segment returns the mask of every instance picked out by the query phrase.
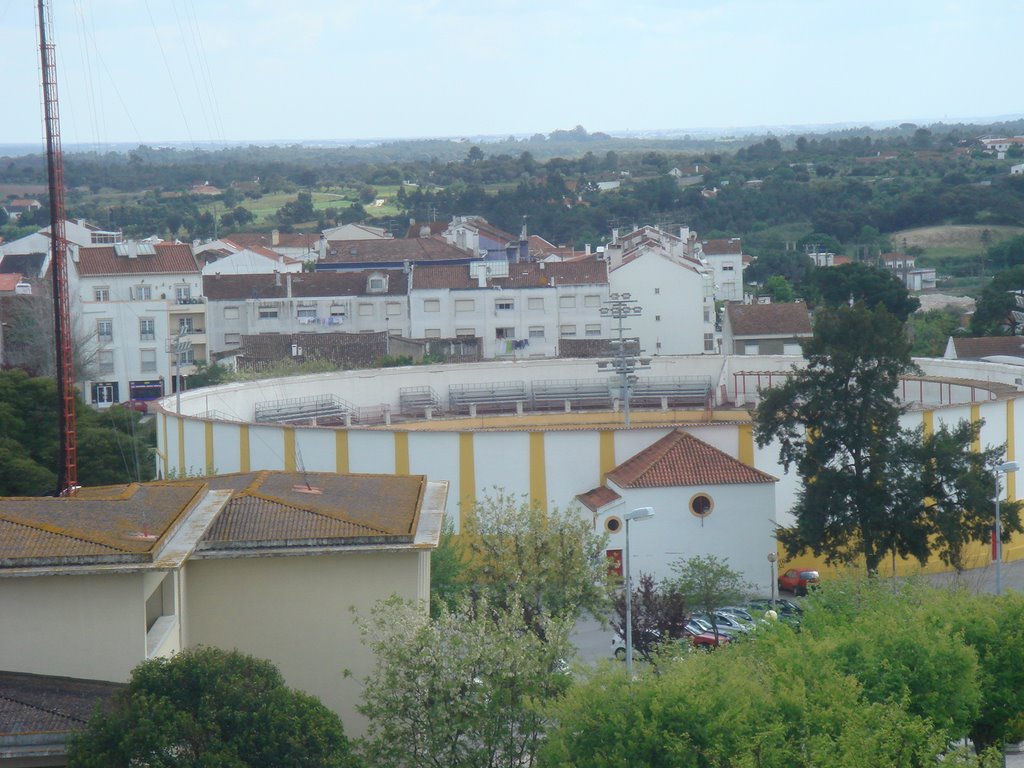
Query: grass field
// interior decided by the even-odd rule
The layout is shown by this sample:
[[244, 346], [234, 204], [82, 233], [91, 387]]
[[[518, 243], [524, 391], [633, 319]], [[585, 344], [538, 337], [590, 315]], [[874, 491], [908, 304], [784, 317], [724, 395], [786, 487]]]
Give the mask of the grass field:
[[983, 253], [991, 245], [1013, 237], [1024, 235], [1024, 228], [1008, 226], [949, 225], [911, 229], [897, 232], [891, 236], [893, 247], [897, 249], [916, 246], [924, 249], [925, 255], [937, 261], [959, 258]]

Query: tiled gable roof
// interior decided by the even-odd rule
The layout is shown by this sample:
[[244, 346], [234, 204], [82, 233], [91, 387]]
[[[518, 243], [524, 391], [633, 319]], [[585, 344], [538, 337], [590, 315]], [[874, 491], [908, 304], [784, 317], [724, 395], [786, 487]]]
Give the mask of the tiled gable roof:
[[315, 250], [320, 239], [320, 233], [279, 232], [277, 236], [278, 242], [275, 246], [273, 242], [273, 235], [269, 233], [233, 233], [226, 239], [242, 248], [263, 247], [272, 250], [276, 248]]
[[957, 359], [964, 360], [979, 360], [987, 357], [998, 356], [1005, 356], [1024, 357], [1024, 337], [1016, 336], [999, 336], [995, 337], [980, 337], [974, 338], [952, 337]]
[[464, 261], [468, 258], [466, 253], [440, 239], [434, 238], [403, 238], [381, 239], [377, 239], [328, 241], [326, 255], [321, 263], [339, 263], [353, 264], [409, 261], [417, 263], [437, 261]]
[[593, 512], [598, 512], [601, 508], [622, 498], [617, 492], [604, 486], [600, 486], [575, 497], [587, 508]]
[[730, 303], [726, 307], [733, 336], [810, 335], [812, 331], [810, 316], [806, 305], [802, 303], [742, 304]]
[[[251, 298], [270, 299], [287, 298], [287, 284], [290, 276], [293, 298], [302, 298], [375, 295], [405, 296], [408, 284], [408, 277], [403, 270], [358, 270], [333, 272], [293, 273], [281, 275], [267, 274], [237, 275], [233, 274], [207, 275], [203, 277], [203, 292], [208, 300], [246, 300]], [[367, 281], [372, 274], [383, 274], [388, 278], [385, 293], [368, 294]]]
[[115, 693], [124, 688], [124, 684], [109, 682], [2, 671], [0, 675], [0, 743], [6, 742], [9, 737], [27, 736], [37, 741], [41, 734], [61, 734], [82, 729], [98, 706], [106, 708]]
[[737, 255], [742, 253], [741, 238], [728, 238], [726, 239], [715, 239], [702, 241], [702, 250], [705, 255]]
[[[608, 283], [606, 262], [592, 258], [569, 262], [531, 263], [508, 264], [509, 277], [488, 277], [487, 288], [501, 287], [506, 289], [537, 287], [556, 285], [603, 285]], [[470, 289], [478, 287], [478, 281], [470, 276], [469, 265], [423, 265], [413, 271], [413, 289]]]
[[199, 274], [201, 270], [189, 244], [173, 243], [159, 243], [154, 245], [155, 255], [140, 255], [134, 258], [116, 255], [114, 246], [83, 246], [78, 249], [78, 261], [74, 265], [79, 275], [85, 276], [173, 274]]
[[618, 486], [625, 488], [700, 486], [731, 484], [745, 484], [777, 482], [777, 478], [744, 464], [716, 448], [681, 430], [675, 430], [618, 466], [606, 476]]

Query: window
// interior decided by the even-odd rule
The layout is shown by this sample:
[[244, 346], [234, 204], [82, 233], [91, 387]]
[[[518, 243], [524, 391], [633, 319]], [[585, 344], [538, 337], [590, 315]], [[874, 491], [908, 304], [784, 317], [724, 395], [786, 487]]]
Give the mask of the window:
[[224, 333], [224, 345], [239, 345], [241, 340], [239, 333]]
[[110, 291], [109, 287], [96, 287], [94, 290], [94, 300], [98, 302], [108, 302], [110, 299]]
[[133, 299], [140, 301], [147, 301], [152, 299], [152, 290], [151, 286], [145, 285], [134, 286], [133, 293]]
[[314, 306], [298, 306], [296, 315], [298, 319], [317, 319], [317, 308]]
[[330, 314], [332, 318], [343, 320], [347, 317], [347, 308], [345, 305], [335, 304], [330, 307]]
[[654, 291], [655, 295], [660, 295], [660, 287], [655, 287]]
[[559, 297], [559, 307], [565, 309], [572, 308], [576, 308], [576, 296], [563, 296]]
[[180, 285], [175, 287], [175, 295], [178, 303], [189, 303], [191, 300], [191, 290], [189, 285]]
[[714, 335], [710, 333], [704, 333], [704, 350], [709, 352], [714, 351]]
[[544, 297], [532, 297], [528, 299], [528, 310], [537, 310], [544, 311]]
[[225, 306], [224, 309], [224, 320], [235, 320], [239, 319], [239, 307], [235, 306]]
[[514, 309], [514, 301], [511, 299], [500, 299], [495, 302], [495, 309], [498, 311], [508, 311]]
[[258, 309], [258, 315], [259, 319], [278, 319], [278, 307], [275, 305], [261, 305]]
[[148, 318], [141, 318], [139, 321], [139, 329], [140, 341], [151, 341], [155, 340], [155, 320]]
[[470, 312], [475, 311], [475, 299], [461, 299], [455, 301], [455, 312]]
[[157, 370], [156, 349], [140, 349], [141, 361], [140, 368], [141, 372], [154, 372]]
[[659, 315], [655, 315], [655, 321], [660, 323], [661, 319], [660, 313]]
[[98, 343], [103, 344], [113, 343], [113, 324], [111, 319], [101, 319], [97, 321], [97, 337]]
[[598, 307], [601, 303], [599, 295], [586, 295], [584, 298], [584, 307]]
[[710, 308], [705, 307], [703, 313], [705, 323], [709, 323], [711, 320], [711, 312]]
[[440, 312], [440, 300], [436, 299], [427, 299], [423, 301], [423, 312]]
[[456, 328], [456, 337], [475, 337], [476, 333], [474, 329], [470, 328]]
[[722, 271], [725, 272], [733, 272], [734, 270], [734, 265], [730, 264], [723, 264], [722, 267]]
[[185, 365], [192, 365], [195, 361], [193, 348], [189, 347], [178, 354], [178, 365], [184, 366]]
[[586, 324], [585, 329], [585, 335], [589, 337], [597, 337], [601, 335], [601, 328], [600, 324]]
[[97, 382], [92, 384], [92, 391], [93, 403], [98, 404], [110, 404], [118, 402], [118, 382]]
[[374, 305], [370, 303], [360, 303], [358, 309], [358, 314], [361, 316], [372, 316], [374, 313]]
[[385, 291], [387, 286], [386, 277], [379, 275], [373, 275], [368, 279], [367, 288], [369, 293], [381, 293]]
[[545, 330], [543, 326], [529, 326], [529, 338], [532, 340], [545, 340]]
[[499, 327], [495, 329], [495, 339], [515, 339], [515, 331], [514, 327]]
[[386, 314], [389, 316], [397, 316], [401, 315], [401, 310], [402, 308], [400, 302], [388, 302], [386, 306]]
[[189, 317], [179, 318], [178, 331], [178, 335], [190, 335], [194, 333], [193, 318]]
[[576, 336], [576, 326], [572, 324], [560, 325], [560, 337], [572, 337]]
[[99, 350], [97, 353], [97, 366], [99, 374], [110, 374], [114, 372], [114, 356], [112, 350]]
[[692, 514], [702, 519], [711, 514], [714, 506], [713, 500], [707, 495], [702, 493], [698, 493], [691, 498], [689, 504], [689, 508]]
[[440, 338], [441, 333], [439, 328], [426, 328], [425, 331], [425, 338]]

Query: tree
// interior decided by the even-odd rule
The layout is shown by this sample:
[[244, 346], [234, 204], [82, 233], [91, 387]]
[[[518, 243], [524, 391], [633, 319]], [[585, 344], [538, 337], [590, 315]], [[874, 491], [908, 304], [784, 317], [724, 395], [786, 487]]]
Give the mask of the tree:
[[466, 515], [460, 543], [465, 552], [463, 578], [474, 593], [485, 596], [492, 605], [503, 608], [517, 605], [522, 613], [522, 625], [543, 634], [543, 623], [536, 622], [543, 614], [575, 620], [584, 611], [601, 618], [609, 601], [604, 585], [607, 579], [607, 564], [604, 552], [605, 538], [594, 531], [592, 523], [575, 509], [562, 510], [556, 507], [549, 511], [497, 488], [494, 497], [488, 496]]
[[779, 275], [772, 275], [766, 281], [761, 293], [771, 298], [773, 302], [778, 303], [792, 302], [794, 298], [794, 292], [792, 286], [786, 278]]
[[274, 664], [238, 652], [203, 647], [183, 651], [172, 657], [149, 659], [134, 669], [127, 687], [116, 695], [110, 711], [94, 713], [85, 729], [70, 742], [69, 765], [73, 768], [101, 768], [144, 765], [154, 768], [180, 768], [184, 766], [248, 766], [269, 765], [298, 768], [354, 765], [340, 719], [314, 697], [287, 687]]
[[863, 555], [869, 570], [876, 570], [883, 556], [890, 551], [920, 555], [925, 544], [904, 529], [909, 514], [902, 497], [897, 492], [907, 440], [898, 423], [902, 409], [895, 394], [900, 376], [914, 370], [902, 323], [882, 306], [873, 310], [861, 303], [820, 310], [815, 317], [814, 336], [803, 346], [807, 367], [794, 373], [782, 386], [766, 390], [755, 414], [757, 443], [762, 447], [778, 439], [783, 466], [795, 466], [803, 484], [793, 511], [797, 525], [778, 534], [791, 556], [808, 548], [832, 562]]
[[860, 263], [849, 263], [837, 267], [814, 270], [811, 277], [811, 285], [818, 302], [830, 307], [835, 307], [861, 301], [869, 310], [881, 306], [901, 321], [905, 321], [921, 305], [918, 300], [910, 296], [902, 281], [891, 272]]
[[[657, 586], [651, 574], [641, 574], [638, 583], [631, 596], [631, 618], [633, 647], [644, 660], [651, 661], [659, 641], [679, 639], [684, 636], [683, 630], [689, 618], [687, 602], [682, 594], [669, 581]], [[625, 591], [615, 597], [611, 625], [620, 637], [625, 637]]]
[[523, 630], [519, 616], [522, 611], [514, 604], [507, 610], [490, 606], [485, 600], [461, 601], [453, 612], [442, 606], [437, 619], [430, 619], [420, 607], [394, 599], [376, 605], [371, 620], [363, 625], [364, 637], [374, 652], [376, 666], [365, 682], [360, 711], [370, 719], [363, 751], [371, 764], [407, 768], [488, 768], [502, 766], [531, 766], [549, 722], [540, 704], [558, 699], [571, 684], [564, 665], [571, 652], [568, 636], [573, 620], [539, 616], [535, 619], [544, 624], [544, 642], [534, 633]]
[[713, 630], [717, 638], [718, 630], [714, 612], [722, 606], [741, 601], [752, 590], [752, 586], [742, 578], [740, 574], [728, 566], [728, 562], [711, 555], [693, 557], [677, 561], [671, 567], [675, 575], [670, 584], [688, 606], [700, 609], [710, 617]]
[[986, 286], [977, 302], [976, 310], [971, 320], [971, 332], [976, 335], [1001, 335], [1008, 332], [1015, 333], [1018, 329], [1012, 327], [1011, 312], [1016, 306], [1016, 296], [1024, 292], [1024, 265], [1003, 270], [995, 275], [990, 283]]

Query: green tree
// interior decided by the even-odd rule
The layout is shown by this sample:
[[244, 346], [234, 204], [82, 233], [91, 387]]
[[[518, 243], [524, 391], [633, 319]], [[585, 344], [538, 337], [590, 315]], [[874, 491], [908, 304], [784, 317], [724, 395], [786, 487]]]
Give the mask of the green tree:
[[763, 288], [760, 293], [771, 298], [773, 302], [779, 303], [792, 302], [795, 296], [793, 288], [787, 279], [779, 275], [772, 275], [766, 280]]
[[460, 544], [464, 549], [464, 569], [461, 576], [475, 593], [485, 596], [492, 605], [504, 609], [516, 604], [522, 612], [522, 625], [542, 633], [544, 624], [537, 620], [545, 614], [574, 620], [585, 611], [602, 618], [608, 605], [607, 564], [604, 552], [605, 537], [596, 533], [591, 523], [578, 510], [553, 508], [549, 511], [497, 488], [494, 496], [487, 497], [466, 514]]
[[944, 353], [949, 337], [955, 333], [960, 327], [960, 318], [957, 311], [942, 309], [923, 312], [913, 312], [908, 321], [908, 331], [912, 340], [911, 354], [915, 356], [932, 357], [941, 357]]
[[360, 711], [370, 719], [363, 750], [370, 764], [403, 768], [497, 768], [501, 766], [531, 766], [549, 723], [540, 705], [558, 699], [572, 682], [564, 666], [572, 649], [567, 637], [573, 621], [540, 616], [535, 619], [544, 624], [544, 642], [533, 632], [523, 631], [519, 607], [493, 608], [484, 600], [460, 602], [453, 612], [443, 606], [435, 620], [427, 617], [421, 607], [393, 599], [377, 605], [370, 620], [363, 625], [365, 640], [373, 650], [377, 665], [365, 681]]
[[300, 768], [355, 765], [339, 718], [314, 697], [288, 688], [274, 664], [237, 652], [207, 647], [182, 651], [173, 657], [149, 659], [134, 669], [127, 687], [115, 696], [111, 710], [94, 714], [85, 729], [70, 742], [69, 765], [73, 768], [114, 768], [144, 765], [153, 768], [181, 768], [185, 766], [276, 766]]
[[741, 575], [729, 566], [727, 559], [720, 559], [712, 555], [706, 555], [680, 560], [672, 564], [671, 568], [675, 575], [668, 582], [690, 608], [698, 608], [710, 617], [716, 638], [719, 630], [713, 613], [720, 607], [743, 600], [752, 591], [753, 586], [744, 580]]
[[902, 323], [883, 307], [873, 310], [859, 303], [820, 310], [816, 315], [813, 337], [804, 344], [805, 368], [795, 371], [783, 385], [765, 391], [755, 414], [757, 443], [762, 447], [777, 439], [780, 445], [780, 459], [785, 467], [795, 466], [803, 484], [793, 511], [797, 524], [778, 535], [791, 555], [810, 548], [817, 555], [824, 554], [829, 562], [862, 556], [873, 572], [888, 551], [927, 557], [927, 543], [908, 521], [912, 516], [905, 498], [896, 492], [905, 470], [903, 463], [909, 441], [898, 422], [902, 409], [895, 394], [900, 376], [914, 370]]
[[1024, 264], [997, 273], [983, 291], [977, 302], [976, 310], [971, 319], [971, 330], [974, 335], [1001, 335], [1019, 330], [1012, 325], [1011, 311], [1016, 307], [1016, 296], [1024, 291]]
[[882, 270], [860, 263], [849, 263], [837, 267], [814, 270], [811, 277], [811, 288], [818, 302], [830, 307], [837, 307], [855, 302], [862, 302], [869, 309], [881, 306], [901, 321], [905, 321], [921, 305], [918, 300], [910, 296], [902, 281], [888, 270]]

